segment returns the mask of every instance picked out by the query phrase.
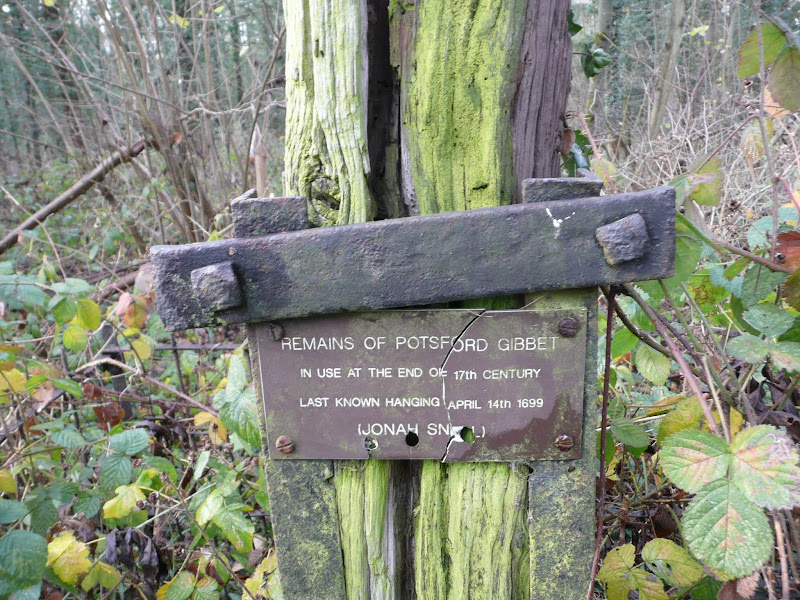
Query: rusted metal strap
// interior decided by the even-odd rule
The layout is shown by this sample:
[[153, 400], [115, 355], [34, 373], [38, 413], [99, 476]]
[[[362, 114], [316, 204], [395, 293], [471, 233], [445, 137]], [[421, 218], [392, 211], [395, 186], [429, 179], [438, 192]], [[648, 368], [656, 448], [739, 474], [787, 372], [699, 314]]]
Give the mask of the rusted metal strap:
[[282, 233], [248, 238], [179, 246], [154, 246], [151, 251], [159, 310], [168, 331], [215, 324], [261, 321], [330, 313], [420, 305], [481, 297], [587, 287], [669, 277], [673, 274], [675, 249], [674, 188], [665, 187], [627, 194], [543, 202]]

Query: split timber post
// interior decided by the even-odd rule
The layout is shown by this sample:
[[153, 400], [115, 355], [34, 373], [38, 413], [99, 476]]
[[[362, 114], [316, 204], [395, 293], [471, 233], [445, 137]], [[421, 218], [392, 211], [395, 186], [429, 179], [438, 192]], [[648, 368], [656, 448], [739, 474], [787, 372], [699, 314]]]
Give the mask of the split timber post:
[[[667, 188], [600, 198], [597, 180], [543, 180], [557, 175], [571, 52], [564, 0], [390, 0], [286, 0], [287, 56], [285, 199], [243, 199], [233, 204], [236, 239], [151, 250], [159, 309], [168, 330], [222, 323], [248, 322], [254, 377], [265, 411], [264, 439], [272, 515], [283, 595], [290, 600], [505, 600], [574, 600], [585, 597], [593, 548], [596, 364], [596, 285], [669, 277], [674, 261], [674, 190]], [[550, 372], [551, 383], [527, 381], [509, 398], [544, 403], [507, 411], [498, 407], [481, 438], [443, 404], [438, 416], [450, 429], [387, 434], [358, 422], [364, 413], [287, 409], [307, 383], [285, 379], [293, 343], [319, 332], [345, 332], [358, 342], [375, 327], [397, 335], [397, 312], [351, 313], [455, 302], [462, 310], [403, 313], [409, 331], [422, 324], [441, 331], [438, 366], [468, 354], [441, 353], [446, 338], [452, 351], [474, 324], [488, 329], [481, 339], [527, 339], [521, 329], [545, 332], [560, 345], [531, 360], [529, 371]], [[305, 348], [298, 341], [304, 368], [330, 366], [313, 357], [363, 364], [383, 355], [376, 348], [351, 360], [347, 352]], [[437, 378], [443, 399], [474, 403], [478, 388], [458, 388], [452, 376]], [[334, 381], [316, 381], [317, 397], [336, 387]], [[415, 389], [399, 387], [385, 393], [412, 395]], [[395, 412], [382, 405], [387, 421], [399, 422]], [[482, 312], [523, 306], [525, 311]], [[308, 223], [340, 226], [306, 229]]]

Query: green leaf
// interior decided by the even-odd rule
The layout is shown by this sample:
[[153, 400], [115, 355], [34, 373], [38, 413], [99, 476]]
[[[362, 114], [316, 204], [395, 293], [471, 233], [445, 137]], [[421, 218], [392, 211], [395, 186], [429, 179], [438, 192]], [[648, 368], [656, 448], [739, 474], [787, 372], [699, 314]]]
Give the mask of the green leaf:
[[62, 390], [70, 394], [73, 398], [78, 399], [83, 398], [83, 390], [80, 384], [70, 379], [62, 378], [52, 379], [51, 381], [54, 387]]
[[761, 65], [759, 42], [759, 28], [760, 28], [764, 51], [764, 61], [765, 67], [769, 67], [786, 45], [786, 35], [772, 23], [765, 23], [753, 29], [738, 51], [737, 70], [737, 75], [740, 79], [759, 74]]
[[800, 109], [800, 50], [793, 46], [788, 46], [778, 56], [768, 78], [767, 85], [772, 93], [773, 99], [790, 112], [794, 112]]
[[696, 493], [707, 484], [721, 478], [726, 477], [731, 458], [727, 442], [709, 433], [701, 431], [683, 431], [667, 437], [660, 455], [663, 469], [665, 474], [679, 487], [690, 493]]
[[783, 295], [790, 306], [796, 310], [800, 310], [800, 269], [796, 269], [786, 280], [782, 290]]
[[5, 598], [15, 593], [39, 584], [44, 573], [47, 559], [47, 543], [44, 538], [32, 532], [21, 530], [12, 530], [5, 534], [0, 541], [0, 597]]
[[23, 504], [15, 500], [5, 499], [0, 499], [0, 524], [11, 524], [25, 517], [29, 512], [27, 507]]
[[632, 543], [613, 549], [607, 555], [597, 576], [600, 581], [606, 585], [607, 596], [608, 600], [627, 600], [631, 591], [638, 592], [640, 600], [668, 600], [661, 581], [656, 577], [640, 568], [634, 568], [635, 552]]
[[723, 584], [721, 582], [717, 581], [711, 577], [706, 577], [692, 589], [692, 600], [717, 600], [721, 588]]
[[94, 586], [99, 583], [101, 587], [109, 590], [115, 588], [122, 579], [121, 573], [114, 567], [104, 562], [100, 561], [94, 564], [81, 583], [81, 587], [86, 593]]
[[745, 333], [727, 343], [727, 351], [735, 357], [752, 364], [764, 361], [769, 352], [770, 348], [767, 342], [748, 333]]
[[690, 586], [700, 581], [704, 574], [703, 566], [693, 559], [687, 551], [670, 540], [666, 539], [654, 539], [646, 543], [642, 551], [642, 558], [653, 573], [672, 587], [683, 588]]
[[218, 589], [219, 586], [215, 580], [209, 577], [204, 577], [198, 581], [192, 595], [192, 600], [218, 600], [220, 596]]
[[77, 320], [79, 325], [84, 328], [90, 330], [97, 330], [100, 326], [102, 322], [102, 314], [98, 305], [93, 301], [89, 299], [81, 299], [77, 301]]
[[634, 565], [635, 559], [635, 548], [629, 543], [609, 551], [597, 576], [598, 580], [605, 584], [608, 600], [627, 600], [629, 592], [635, 589], [629, 574]]
[[167, 584], [168, 586], [164, 596], [165, 600], [185, 600], [190, 597], [195, 588], [194, 582], [195, 580], [194, 576], [189, 571], [181, 571], [176, 577]]
[[766, 425], [760, 425], [742, 430], [733, 438], [730, 448], [732, 455], [730, 470], [731, 481], [743, 492], [748, 499], [764, 509], [787, 509], [800, 504], [800, 454], [792, 441], [787, 435], [776, 428]]
[[240, 356], [233, 355], [230, 360], [227, 376], [226, 392], [228, 392], [228, 398], [233, 397], [237, 392], [241, 392], [247, 385], [247, 381], [246, 372], [243, 360]]
[[761, 567], [770, 557], [774, 543], [773, 532], [763, 510], [747, 499], [740, 489], [725, 479], [721, 479], [702, 488], [688, 506], [683, 517], [683, 534], [689, 550], [722, 580], [729, 580], [748, 576]]
[[574, 15], [573, 10], [570, 9], [567, 14], [568, 31], [571, 37], [580, 32], [583, 28], [582, 26], [574, 21]]
[[254, 389], [245, 389], [233, 400], [223, 405], [220, 409], [220, 418], [227, 429], [235, 431], [243, 441], [253, 446], [261, 446], [257, 401]]
[[[671, 293], [682, 293], [681, 284], [687, 281], [696, 270], [703, 251], [704, 243], [699, 235], [700, 233], [681, 213], [676, 213], [676, 244], [675, 271], [673, 276], [663, 281], [665, 285]], [[663, 299], [663, 291], [658, 282], [654, 281], [637, 283], [653, 300]]]
[[234, 546], [236, 550], [243, 552], [249, 552], [252, 548], [254, 528], [252, 522], [241, 513], [246, 507], [240, 503], [231, 506], [227, 503], [221, 490], [215, 488], [203, 502], [197, 510], [196, 519], [199, 525], [204, 528], [210, 521], [219, 528], [223, 534]]
[[771, 339], [779, 336], [790, 329], [794, 322], [795, 317], [783, 309], [773, 304], [765, 304], [757, 305], [743, 313], [743, 318], [754, 328]]
[[633, 350], [639, 341], [639, 340], [631, 331], [626, 328], [624, 328], [614, 333], [611, 347], [612, 357], [617, 358]]
[[149, 436], [146, 430], [141, 428], [124, 430], [121, 434], [112, 435], [109, 439], [111, 449], [118, 452], [130, 455], [134, 455], [145, 449], [149, 444]]
[[59, 325], [63, 325], [67, 323], [76, 315], [77, 309], [75, 300], [69, 296], [55, 296], [50, 304], [50, 309], [56, 321]]
[[640, 449], [646, 449], [650, 444], [650, 437], [645, 428], [635, 423], [629, 419], [616, 419], [609, 424], [611, 432], [614, 438], [621, 443], [631, 448]]
[[51, 438], [54, 443], [65, 448], [78, 448], [86, 445], [86, 441], [82, 435], [72, 426], [68, 426], [62, 430], [52, 434]]
[[705, 162], [702, 167], [690, 176], [690, 185], [694, 185], [694, 188], [689, 196], [698, 204], [704, 206], [716, 206], [720, 201], [723, 182], [723, 177], [720, 158], [715, 156]]
[[72, 351], [77, 352], [81, 351], [85, 349], [88, 341], [88, 336], [85, 330], [75, 325], [70, 325], [64, 330], [63, 337], [63, 343], [66, 348]]
[[75, 278], [67, 278], [62, 282], [57, 282], [52, 285], [52, 289], [59, 294], [70, 294], [78, 296], [86, 295], [92, 292], [94, 288], [84, 280]]
[[671, 360], [664, 355], [641, 342], [636, 348], [634, 355], [634, 363], [640, 374], [646, 379], [657, 385], [664, 385], [671, 370]]
[[800, 371], [800, 343], [794, 342], [777, 342], [770, 345], [770, 353], [772, 360], [776, 367], [783, 369], [789, 372], [795, 373]]
[[760, 265], [753, 265], [744, 275], [740, 297], [745, 308], [749, 308], [757, 304], [772, 293], [777, 286], [786, 280], [788, 274], [781, 272], [774, 272]]
[[109, 454], [104, 460], [98, 476], [98, 484], [103, 488], [107, 490], [113, 490], [122, 485], [130, 483], [133, 475], [132, 463], [130, 458], [123, 454]]
[[100, 498], [94, 496], [86, 495], [75, 500], [73, 507], [73, 511], [75, 515], [84, 514], [86, 519], [91, 519], [100, 511], [101, 505]]
[[45, 535], [54, 524], [58, 521], [60, 517], [59, 513], [52, 500], [43, 488], [37, 488], [26, 498], [25, 503], [30, 512], [30, 527], [33, 532], [38, 534]]

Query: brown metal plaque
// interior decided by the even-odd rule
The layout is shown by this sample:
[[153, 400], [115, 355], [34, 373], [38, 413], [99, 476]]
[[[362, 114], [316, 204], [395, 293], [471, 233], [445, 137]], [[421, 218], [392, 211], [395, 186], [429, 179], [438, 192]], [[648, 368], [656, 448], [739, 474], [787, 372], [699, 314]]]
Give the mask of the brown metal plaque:
[[580, 457], [586, 341], [586, 313], [585, 309], [488, 311], [476, 309], [384, 311], [292, 320], [255, 326], [271, 459], [438, 459], [446, 462], [575, 459]]

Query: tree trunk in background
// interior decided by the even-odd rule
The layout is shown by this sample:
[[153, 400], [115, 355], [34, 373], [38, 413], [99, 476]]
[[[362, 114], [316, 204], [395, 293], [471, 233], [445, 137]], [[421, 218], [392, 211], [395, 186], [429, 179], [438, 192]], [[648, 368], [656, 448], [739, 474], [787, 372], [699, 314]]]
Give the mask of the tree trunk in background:
[[[605, 136], [616, 128], [612, 125], [609, 131], [608, 116], [606, 110], [606, 86], [608, 67], [600, 71], [595, 77], [591, 79], [589, 91], [589, 102], [596, 136], [599, 133]], [[610, 53], [614, 18], [614, 0], [597, 0], [597, 18], [595, 38], [595, 45], [605, 51]], [[617, 136], [623, 133], [617, 130]]]
[[652, 105], [648, 129], [651, 139], [657, 136], [662, 124], [667, 105], [672, 95], [674, 78], [683, 30], [685, 13], [685, 0], [672, 0], [670, 12], [670, 16], [665, 48], [660, 67], [657, 72], [655, 90], [655, 98]]
[[[559, 176], [559, 151], [570, 74], [571, 46], [566, 17], [568, 0], [416, 0], [284, 0], [287, 35], [285, 194], [311, 198], [311, 219], [320, 225], [357, 223], [369, 220], [494, 206], [516, 202], [524, 178]], [[338, 462], [335, 480], [348, 599], [497, 600], [530, 598], [530, 551], [528, 514], [528, 465], [390, 461]], [[485, 307], [510, 306], [514, 299], [479, 301]]]

